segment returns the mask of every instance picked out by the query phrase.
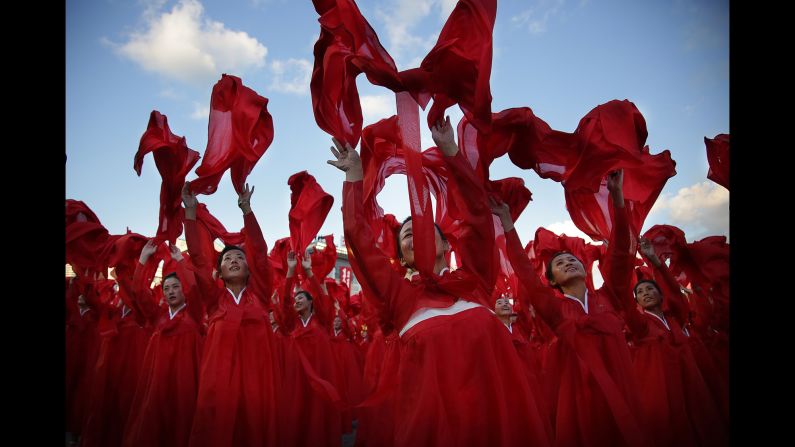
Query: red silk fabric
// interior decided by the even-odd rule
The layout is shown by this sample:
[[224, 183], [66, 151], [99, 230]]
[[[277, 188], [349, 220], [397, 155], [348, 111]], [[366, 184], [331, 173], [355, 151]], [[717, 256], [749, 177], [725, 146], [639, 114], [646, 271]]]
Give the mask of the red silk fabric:
[[167, 240], [172, 244], [176, 242], [176, 238], [182, 234], [182, 227], [183, 213], [181, 203], [181, 190], [184, 184], [186, 176], [200, 158], [199, 153], [189, 148], [184, 137], [179, 137], [171, 132], [166, 116], [155, 110], [151, 112], [147, 129], [141, 138], [134, 162], [134, 169], [140, 177], [145, 155], [151, 152], [162, 179], [160, 195], [159, 225], [155, 236], [156, 240]]
[[709, 166], [707, 178], [729, 189], [730, 181], [730, 134], [718, 134], [712, 139], [704, 138]]
[[289, 225], [292, 248], [299, 257], [303, 257], [303, 251], [314, 239], [326, 218], [334, 202], [333, 197], [322, 189], [313, 176], [306, 171], [302, 171], [291, 176], [288, 181], [291, 192], [291, 207], [289, 213]]
[[236, 192], [241, 194], [247, 177], [257, 162], [263, 155], [273, 140], [274, 134], [272, 118], [267, 109], [268, 99], [259, 95], [253, 90], [244, 86], [240, 78], [224, 74], [213, 88], [211, 99], [208, 132], [208, 142], [201, 165], [195, 171], [198, 178], [191, 182], [191, 190], [196, 194], [211, 194], [215, 192], [222, 176], [227, 169], [231, 169], [231, 179]]

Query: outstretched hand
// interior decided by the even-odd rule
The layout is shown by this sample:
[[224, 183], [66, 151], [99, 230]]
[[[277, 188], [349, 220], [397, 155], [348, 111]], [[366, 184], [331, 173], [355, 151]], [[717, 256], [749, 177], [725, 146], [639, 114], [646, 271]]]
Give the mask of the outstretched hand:
[[647, 238], [641, 238], [639, 241], [639, 250], [643, 256], [647, 258], [655, 267], [659, 267], [661, 265], [661, 261], [656, 254], [655, 250], [650, 242]]
[[301, 264], [303, 269], [307, 276], [311, 276], [312, 275], [312, 271], [311, 269], [312, 265], [311, 260], [311, 254], [309, 248], [307, 248], [301, 261]]
[[337, 168], [346, 173], [346, 181], [352, 182], [361, 180], [363, 177], [363, 172], [361, 160], [358, 153], [347, 142], [344, 146], [335, 138], [331, 138], [335, 146], [330, 149], [336, 160], [328, 160], [327, 163]]
[[456, 143], [453, 128], [450, 121], [450, 117], [448, 115], [445, 120], [441, 120], [431, 127], [431, 134], [434, 141], [440, 151], [447, 156], [452, 156], [456, 155], [458, 151], [458, 147]]
[[619, 169], [608, 173], [607, 180], [607, 188], [612, 198], [615, 205], [620, 208], [624, 206], [623, 185], [624, 172], [623, 169]]
[[251, 212], [250, 199], [254, 191], [254, 185], [249, 190], [249, 184], [246, 182], [244, 190], [239, 194], [238, 201], [238, 205], [245, 215]]
[[183, 260], [183, 256], [181, 250], [175, 245], [177, 244], [169, 244], [168, 246], [170, 253], [171, 257], [174, 261], [179, 262]]
[[198, 205], [198, 201], [195, 194], [191, 191], [190, 186], [190, 182], [185, 182], [181, 194], [183, 204], [186, 209], [191, 208], [195, 209]]
[[156, 252], [157, 248], [157, 244], [155, 244], [154, 239], [149, 239], [142, 249], [139, 259], [139, 264], [145, 265], [150, 257]]
[[489, 196], [489, 205], [493, 214], [497, 216], [500, 220], [503, 226], [503, 231], [507, 233], [507, 232], [511, 231], [514, 227], [513, 221], [510, 212], [509, 206], [505, 202], [495, 200], [493, 197]]

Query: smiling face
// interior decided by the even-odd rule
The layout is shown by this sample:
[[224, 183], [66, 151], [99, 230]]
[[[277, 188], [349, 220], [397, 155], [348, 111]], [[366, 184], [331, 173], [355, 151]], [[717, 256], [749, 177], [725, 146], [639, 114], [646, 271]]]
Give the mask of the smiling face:
[[163, 283], [163, 289], [164, 297], [169, 307], [176, 308], [185, 303], [185, 298], [180, 281], [175, 277], [167, 277]]
[[296, 294], [294, 298], [294, 310], [300, 314], [306, 311], [312, 311], [312, 301], [308, 297], [307, 293], [302, 291]]
[[662, 296], [658, 288], [654, 283], [647, 281], [640, 281], [635, 287], [635, 298], [638, 304], [644, 309], [652, 309], [658, 306], [662, 303]]
[[[399, 232], [398, 237], [399, 247], [400, 249], [398, 254], [402, 257], [401, 264], [410, 267], [414, 267], [415, 258], [414, 257], [413, 234], [413, 225], [411, 220], [404, 223]], [[445, 256], [444, 255], [448, 248], [448, 243], [443, 237], [438, 227], [435, 227], [435, 240], [436, 250], [435, 257], [438, 259]]]
[[249, 275], [249, 270], [245, 254], [242, 250], [237, 249], [233, 249], [224, 253], [221, 259], [220, 267], [221, 277], [224, 281], [229, 281], [241, 279], [246, 280]]
[[507, 317], [511, 315], [512, 311], [512, 307], [508, 297], [502, 297], [497, 299], [495, 303], [494, 311], [498, 317]]
[[560, 253], [551, 259], [549, 266], [549, 273], [548, 278], [553, 286], [565, 284], [573, 280], [579, 279], [584, 280], [586, 276], [585, 268], [578, 258], [569, 253]]

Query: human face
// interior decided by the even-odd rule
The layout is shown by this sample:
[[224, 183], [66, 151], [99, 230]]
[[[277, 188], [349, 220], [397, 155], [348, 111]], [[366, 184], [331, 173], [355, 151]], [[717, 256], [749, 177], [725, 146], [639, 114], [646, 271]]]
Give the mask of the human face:
[[652, 283], [644, 282], [638, 285], [636, 289], [636, 301], [640, 304], [643, 309], [652, 309], [660, 305], [662, 301], [662, 297], [660, 291]]
[[165, 280], [163, 284], [163, 291], [165, 299], [169, 307], [176, 308], [185, 303], [185, 296], [179, 280], [173, 276]]
[[298, 313], [302, 313], [305, 311], [310, 310], [310, 300], [306, 296], [306, 294], [300, 292], [294, 296], [294, 308]]
[[240, 250], [231, 250], [224, 253], [221, 263], [221, 276], [224, 281], [228, 281], [236, 279], [247, 279], [249, 275], [249, 269], [244, 252]]
[[562, 253], [557, 256], [551, 261], [553, 281], [556, 285], [564, 284], [574, 279], [585, 279], [586, 275], [585, 269], [582, 263], [574, 255], [567, 253]]
[[502, 297], [496, 300], [494, 310], [498, 317], [506, 317], [510, 315], [512, 311], [511, 305], [508, 297]]
[[341, 318], [337, 316], [334, 320], [334, 330], [336, 331], [340, 331], [342, 326], [342, 322]]
[[[413, 221], [407, 221], [400, 230], [399, 235], [400, 246], [402, 254], [403, 260], [402, 264], [406, 266], [413, 267], [415, 261], [414, 257], [413, 234]], [[444, 254], [447, 249], [447, 242], [443, 240], [440, 233], [434, 225], [436, 251], [435, 256], [437, 259], [444, 256]]]

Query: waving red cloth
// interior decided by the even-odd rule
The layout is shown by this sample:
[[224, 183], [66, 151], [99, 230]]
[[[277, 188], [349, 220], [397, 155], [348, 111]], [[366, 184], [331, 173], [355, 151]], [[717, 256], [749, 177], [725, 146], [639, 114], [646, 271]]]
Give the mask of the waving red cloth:
[[101, 272], [107, 272], [107, 260], [99, 255], [107, 246], [110, 236], [106, 228], [102, 225], [94, 212], [82, 201], [67, 199], [65, 213], [66, 235], [66, 262], [79, 269], [90, 269]]
[[191, 181], [191, 190], [196, 194], [211, 194], [215, 192], [222, 176], [226, 170], [231, 168], [231, 179], [236, 192], [240, 194], [243, 189], [246, 179], [256, 163], [263, 155], [273, 140], [274, 134], [272, 118], [267, 109], [268, 99], [259, 95], [253, 90], [244, 86], [240, 78], [224, 74], [213, 88], [211, 99], [207, 147], [201, 164], [196, 170], [197, 179]]
[[98, 217], [96, 215], [84, 202], [71, 199], [66, 199], [66, 210], [65, 214], [67, 226], [75, 222], [89, 222], [101, 224]]
[[288, 180], [291, 192], [291, 207], [289, 213], [289, 224], [292, 249], [302, 258], [305, 247], [314, 239], [324, 222], [333, 204], [334, 200], [332, 196], [324, 191], [313, 176], [306, 171], [302, 171], [291, 176]]
[[[286, 237], [277, 240], [273, 245], [269, 255], [269, 257], [275, 276], [282, 280], [286, 276], [287, 268], [286, 257], [287, 259], [287, 254], [290, 250], [290, 237]], [[313, 259], [313, 265], [315, 260]]]
[[403, 90], [394, 61], [381, 45], [375, 32], [364, 18], [353, 0], [313, 0], [313, 5], [320, 16], [321, 33], [314, 47], [314, 65], [310, 87], [311, 91], [314, 116], [319, 127], [340, 141], [355, 147], [358, 143], [361, 133], [363, 119], [356, 82], [356, 77], [364, 71], [371, 83], [383, 86], [395, 91]]
[[[624, 196], [628, 214], [632, 239], [630, 250], [636, 249], [636, 236], [641, 230], [646, 217], [669, 178], [676, 174], [675, 163], [671, 158], [668, 150], [654, 155], [650, 154], [647, 146], [642, 149], [641, 158], [643, 166], [624, 168]], [[614, 219], [609, 204], [611, 200], [606, 184], [606, 178], [602, 177], [598, 192], [594, 193], [585, 189], [573, 191], [568, 184], [564, 184], [567, 208], [575, 225], [594, 240], [608, 240]]]
[[729, 190], [730, 180], [730, 134], [718, 134], [712, 139], [705, 137], [704, 139], [706, 147], [709, 169], [707, 177], [717, 183]]
[[325, 246], [322, 250], [316, 250], [312, 256], [312, 271], [320, 278], [324, 278], [335, 268], [337, 257], [337, 248], [334, 242], [334, 236], [332, 234], [324, 236]]
[[201, 223], [208, 232], [212, 242], [216, 239], [221, 239], [226, 245], [240, 245], [244, 243], [245, 239], [245, 228], [238, 232], [228, 232], [222, 223], [215, 218], [209, 211], [205, 205], [200, 203], [197, 208], [197, 221]]
[[134, 162], [134, 169], [140, 177], [145, 154], [152, 152], [154, 157], [156, 166], [162, 178], [160, 197], [159, 225], [155, 238], [159, 240], [167, 240], [173, 244], [178, 236], [182, 234], [182, 225], [183, 213], [181, 205], [181, 190], [184, 184], [186, 176], [196, 163], [200, 157], [198, 152], [188, 148], [184, 137], [179, 137], [172, 133], [168, 125], [166, 116], [153, 109], [151, 113], [147, 129], [141, 138]]
[[491, 103], [490, 80], [492, 57], [492, 35], [496, 14], [497, 0], [460, 0], [447, 20], [434, 47], [423, 60], [420, 67], [400, 72], [401, 79], [416, 98], [420, 99], [423, 107], [427, 104], [429, 94], [435, 101], [427, 116], [429, 128], [443, 118], [445, 110], [454, 104], [458, 104], [466, 117], [481, 131], [488, 131], [491, 123]]

